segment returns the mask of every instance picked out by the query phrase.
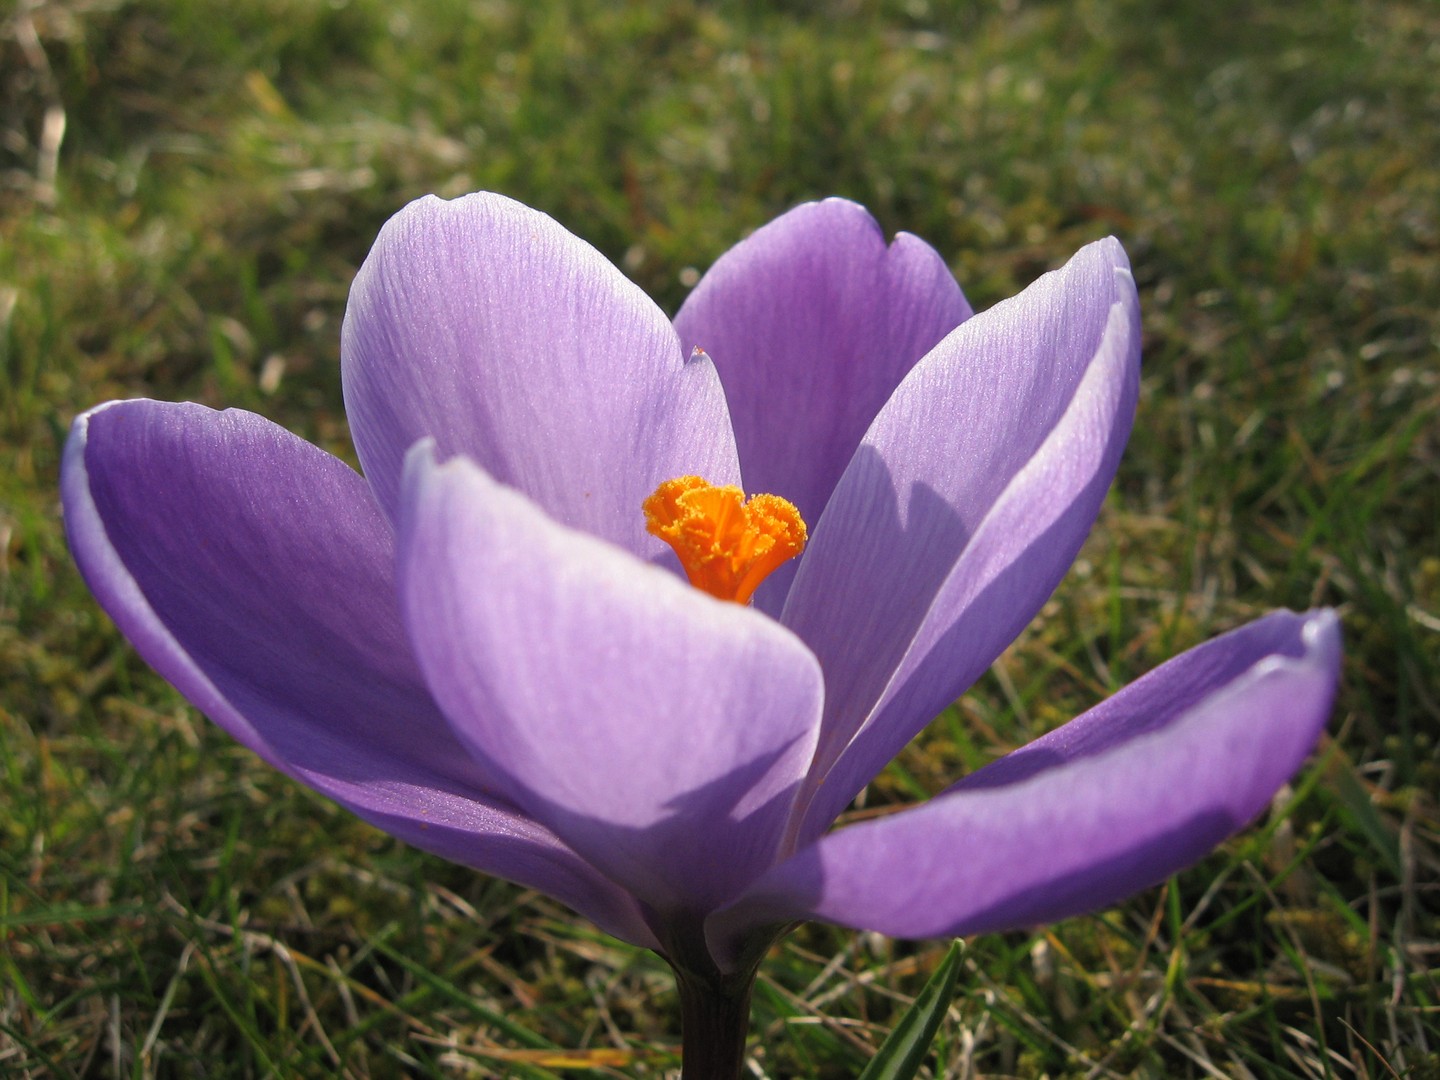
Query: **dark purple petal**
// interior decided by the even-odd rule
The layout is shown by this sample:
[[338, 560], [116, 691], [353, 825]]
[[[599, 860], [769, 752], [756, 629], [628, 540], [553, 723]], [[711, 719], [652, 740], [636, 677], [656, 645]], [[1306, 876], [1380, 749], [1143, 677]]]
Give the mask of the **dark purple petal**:
[[349, 466], [258, 416], [240, 411], [217, 413], [197, 405], [128, 401], [99, 407], [76, 420], [65, 454], [62, 487], [70, 545], [87, 583], [142, 657], [212, 719], [271, 764], [395, 835], [452, 860], [548, 892], [618, 935], [643, 945], [654, 942], [632, 901], [542, 828], [497, 797], [439, 712], [422, 681], [400, 621], [393, 581], [394, 539], [365, 482]]
[[[705, 349], [718, 369], [730, 408], [746, 491], [778, 494], [795, 504], [813, 527], [867, 427], [909, 369], [950, 331], [972, 314], [967, 301], [940, 256], [922, 240], [902, 232], [888, 246], [878, 225], [863, 207], [839, 198], [797, 207], [754, 233], [720, 258], [688, 297], [674, 321], [684, 346]], [[761, 608], [778, 611], [793, 570], [787, 567], [772, 577], [755, 600]]]
[[1074, 559], [1102, 503], [1130, 430], [1137, 396], [1140, 335], [1137, 298], [1124, 251], [1113, 238], [1083, 248], [1062, 270], [1044, 276], [1021, 294], [969, 320], [932, 351], [900, 386], [868, 432], [816, 528], [782, 617], [817, 653], [827, 676], [827, 713], [810, 784], [819, 787], [801, 838], [817, 836], [865, 783], [936, 714], [973, 682], [1038, 611]]
[[723, 393], [709, 360], [685, 358], [674, 329], [651, 300], [596, 251], [543, 214], [494, 194], [477, 194], [451, 201], [430, 197], [411, 203], [384, 226], [352, 286], [342, 334], [342, 368], [347, 412], [362, 465], [382, 507], [395, 518], [404, 454], [421, 437], [434, 437], [441, 454], [466, 454], [499, 480], [526, 493], [558, 520], [611, 540], [648, 559], [669, 551], [645, 531], [641, 503], [665, 479], [694, 472], [719, 483], [738, 483], [738, 468]]
[[975, 774], [920, 807], [837, 831], [779, 866], [754, 886], [744, 900], [716, 917], [713, 935], [733, 944], [735, 934], [756, 925], [812, 917], [902, 937], [978, 934], [1030, 927], [1103, 907], [1184, 868], [1260, 814], [1313, 747], [1328, 717], [1339, 673], [1340, 629], [1333, 611], [1278, 612], [1171, 660], [1085, 715]]
[[506, 796], [656, 911], [699, 913], [721, 903], [769, 865], [796, 786], [810, 758], [823, 694], [819, 667], [800, 641], [773, 621], [745, 606], [718, 601], [605, 541], [555, 523], [537, 505], [461, 457], [437, 466], [431, 444], [412, 450], [400, 525], [402, 603], [411, 639], [432, 691], [461, 736], [504, 782]]

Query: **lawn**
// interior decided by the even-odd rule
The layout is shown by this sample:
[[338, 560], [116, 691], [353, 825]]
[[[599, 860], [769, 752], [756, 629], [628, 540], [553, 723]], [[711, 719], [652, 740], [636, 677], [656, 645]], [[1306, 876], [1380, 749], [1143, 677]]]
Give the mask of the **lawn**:
[[[418, 194], [497, 190], [546, 211], [601, 250], [671, 313], [712, 260], [750, 230], [803, 200], [841, 194], [867, 205], [888, 232], [916, 232], [944, 255], [978, 311], [1012, 294], [1089, 241], [1113, 232], [1130, 252], [1146, 337], [1139, 416], [1118, 477], [1084, 553], [1033, 627], [869, 789], [864, 810], [915, 800], [1074, 715], [1174, 654], [1275, 607], [1336, 606], [1347, 641], [1344, 679], [1332, 722], [1313, 759], [1257, 824], [1194, 868], [1118, 908], [1037, 931], [969, 940], [957, 996], [933, 1052], [935, 1077], [1440, 1077], [1440, 90], [1440, 7], [1425, 0], [1316, 0], [1307, 4], [862, 0], [14, 0], [0, 11], [0, 973], [0, 1074], [17, 1077], [662, 1076], [678, 1068], [678, 1012], [665, 963], [600, 933], [553, 901], [410, 850], [271, 770], [212, 726], [139, 660], [90, 597], [66, 551], [55, 478], [72, 416], [105, 398], [147, 396], [258, 411], [353, 463], [339, 387], [339, 328], [350, 280], [384, 220]], [[808, 925], [775, 946], [756, 992], [751, 1048], [758, 1076], [854, 1076], [944, 955], [947, 942], [904, 942]]]

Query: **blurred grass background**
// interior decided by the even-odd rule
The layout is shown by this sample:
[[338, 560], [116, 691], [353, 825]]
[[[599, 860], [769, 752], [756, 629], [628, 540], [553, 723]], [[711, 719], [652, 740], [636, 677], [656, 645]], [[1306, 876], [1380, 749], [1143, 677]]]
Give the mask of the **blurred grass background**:
[[[1096, 236], [1117, 233], [1134, 261], [1147, 334], [1141, 412], [1118, 482], [1085, 554], [1034, 628], [871, 789], [870, 804], [915, 798], [1067, 718], [1174, 653], [1275, 606], [1338, 605], [1347, 635], [1346, 678], [1328, 741], [1267, 818], [1198, 867], [1119, 909], [1042, 931], [970, 942], [960, 992], [933, 1056], [934, 1076], [1440, 1077], [1440, 754], [1440, 318], [1440, 6], [1426, 0], [1317, 0], [1304, 4], [888, 0], [655, 0], [11, 0], [0, 8], [0, 703], [0, 1076], [662, 1076], [678, 1067], [675, 1004], [663, 963], [603, 937], [554, 903], [408, 850], [270, 771], [213, 729], [133, 656], [83, 588], [63, 544], [55, 479], [63, 436], [74, 413], [107, 397], [143, 395], [253, 408], [351, 460], [337, 374], [338, 329], [349, 280], [383, 220], [417, 194], [494, 188], [547, 211], [606, 253], [672, 312], [706, 265], [748, 231], [802, 199], [843, 194], [939, 248], [979, 309], [1013, 292]], [[758, 1076], [845, 1077], [855, 1073], [943, 953], [943, 943], [904, 943], [808, 926], [776, 948], [757, 993], [753, 1045]]]

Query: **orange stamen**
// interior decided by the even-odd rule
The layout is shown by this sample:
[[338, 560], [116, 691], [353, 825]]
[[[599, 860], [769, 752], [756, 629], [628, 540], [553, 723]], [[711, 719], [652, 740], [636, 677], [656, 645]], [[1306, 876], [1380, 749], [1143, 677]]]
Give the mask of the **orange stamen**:
[[720, 599], [746, 604], [757, 587], [771, 572], [803, 550], [807, 537], [806, 525], [794, 505], [776, 495], [758, 494], [746, 501], [739, 487], [713, 485], [697, 476], [683, 476], [663, 482], [643, 504], [648, 531], [674, 547], [692, 585]]

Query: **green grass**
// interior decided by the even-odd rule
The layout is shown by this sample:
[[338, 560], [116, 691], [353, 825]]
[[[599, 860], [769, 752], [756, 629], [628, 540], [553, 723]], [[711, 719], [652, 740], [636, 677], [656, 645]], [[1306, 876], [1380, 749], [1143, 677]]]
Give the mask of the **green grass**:
[[[251, 408], [350, 458], [338, 381], [338, 327], [350, 278], [382, 221], [416, 194], [494, 188], [548, 211], [603, 250], [671, 311], [694, 276], [743, 233], [804, 198], [845, 194], [940, 249], [979, 308], [1012, 293], [1090, 239], [1114, 231], [1133, 258], [1147, 333], [1141, 413], [1117, 483], [1087, 551], [1035, 626], [871, 788], [870, 803], [914, 799], [1072, 715], [1180, 650], [1275, 606], [1338, 605], [1346, 625], [1346, 677], [1328, 739], [1266, 819], [1195, 868], [1120, 908], [1039, 932], [973, 940], [933, 1061], [936, 1076], [1440, 1077], [1440, 273], [1440, 9], [1425, 0], [1156, 6], [1136, 0], [960, 2], [497, 0], [23, 0], [0, 11], [0, 788], [0, 1074], [19, 1077], [649, 1075], [678, 1067], [674, 997], [662, 962], [605, 938], [552, 902], [406, 849], [269, 770], [212, 728], [134, 657], [79, 582], [64, 545], [54, 478], [70, 417], [95, 401], [139, 394]], [[855, 1075], [944, 954], [945, 942], [902, 943], [810, 925], [775, 948], [756, 994], [753, 1050], [770, 1077]]]

